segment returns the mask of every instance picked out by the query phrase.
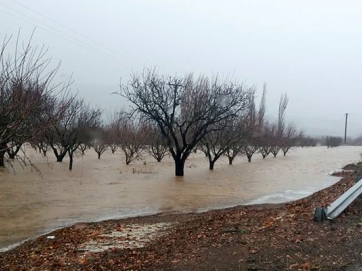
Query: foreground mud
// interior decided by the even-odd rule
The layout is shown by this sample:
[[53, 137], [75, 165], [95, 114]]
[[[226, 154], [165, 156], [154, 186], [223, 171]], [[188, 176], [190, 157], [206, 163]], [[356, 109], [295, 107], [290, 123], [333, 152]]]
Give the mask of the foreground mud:
[[28, 242], [8, 252], [0, 253], [0, 270], [210, 270], [362, 270], [362, 201], [360, 197], [347, 208], [345, 212], [333, 222], [328, 221], [317, 223], [313, 221], [315, 206], [327, 206], [354, 184], [355, 177], [353, 172], [340, 173], [344, 178], [338, 183], [307, 198], [286, 204], [249, 206], [244, 206], [196, 214], [168, 214], [119, 220], [114, 220], [97, 223], [79, 223], [71, 227], [58, 230]]

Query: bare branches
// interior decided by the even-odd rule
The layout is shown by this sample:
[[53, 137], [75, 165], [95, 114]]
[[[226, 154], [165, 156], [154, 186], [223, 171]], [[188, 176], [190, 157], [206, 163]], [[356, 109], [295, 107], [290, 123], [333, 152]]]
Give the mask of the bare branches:
[[110, 147], [112, 154], [114, 154], [117, 149], [118, 149], [120, 140], [120, 124], [119, 117], [120, 117], [118, 112], [115, 112], [111, 117], [108, 124], [105, 129], [106, 135], [106, 141], [108, 146]]
[[267, 122], [265, 122], [263, 126], [263, 129], [261, 134], [259, 138], [260, 140], [260, 146], [259, 151], [264, 159], [269, 155], [272, 149], [274, 138], [276, 135], [275, 136], [274, 126], [270, 124]]
[[133, 161], [137, 159], [141, 158], [145, 150], [146, 136], [146, 129], [141, 120], [134, 119], [130, 119], [125, 112], [121, 112], [119, 120], [119, 125], [120, 129], [119, 134], [119, 145], [125, 156], [125, 162], [127, 166]]
[[19, 32], [14, 45], [14, 49], [13, 53], [9, 52], [11, 45], [12, 37], [5, 37], [0, 52], [0, 166], [4, 166], [4, 158], [6, 150], [9, 150], [9, 157], [15, 156], [10, 149], [15, 144], [17, 145], [33, 139], [42, 133], [47, 128], [49, 123], [53, 121], [53, 118], [47, 117], [48, 122], [42, 122], [45, 118], [44, 113], [44, 108], [48, 107], [52, 99], [63, 92], [65, 90], [59, 85], [52, 85], [52, 81], [59, 68], [59, 63], [54, 69], [48, 68], [51, 62], [51, 58], [47, 57], [47, 50], [44, 46], [40, 47], [31, 45], [32, 35], [27, 43], [20, 43], [20, 32]]
[[238, 124], [240, 124], [240, 120], [236, 119], [235, 120], [225, 121], [217, 124], [223, 126], [213, 130], [204, 136], [204, 137], [201, 141], [200, 148], [205, 154], [208, 159], [209, 163], [209, 169], [213, 171], [215, 163], [218, 159], [226, 153], [230, 154], [232, 150], [235, 150], [235, 146], [241, 145], [242, 126]]
[[146, 143], [148, 147], [148, 152], [152, 157], [156, 159], [157, 162], [161, 162], [164, 157], [168, 154], [168, 150], [169, 148], [165, 139], [160, 132], [158, 128], [155, 124], [149, 123], [150, 124], [145, 124], [147, 135], [148, 133], [148, 138], [146, 142]]
[[91, 137], [90, 146], [92, 146], [97, 154], [98, 155], [98, 159], [100, 159], [102, 154], [107, 150], [108, 146], [106, 136], [106, 131], [104, 127], [100, 127], [98, 128], [93, 128], [93, 130], [91, 132]]
[[252, 157], [259, 149], [262, 143], [261, 139], [263, 128], [265, 115], [265, 111], [266, 105], [265, 107], [266, 93], [266, 85], [264, 84], [263, 94], [261, 100], [259, 110], [258, 112], [255, 105], [255, 101], [254, 92], [250, 99], [249, 108], [248, 113], [246, 117], [245, 132], [245, 140], [243, 141], [242, 148], [246, 156], [247, 156], [248, 162], [251, 162]]
[[281, 148], [283, 152], [283, 153], [285, 157], [287, 153], [292, 147], [296, 146], [297, 142], [298, 136], [297, 130], [295, 124], [291, 123], [286, 128], [283, 134], [283, 136], [281, 142]]
[[146, 70], [140, 75], [134, 75], [128, 85], [121, 87], [121, 93], [133, 106], [133, 112], [139, 113], [144, 119], [148, 119], [156, 123], [169, 148], [171, 154], [175, 161], [175, 172], [177, 176], [184, 176], [184, 163], [191, 151], [202, 138], [210, 132], [220, 129], [219, 123], [231, 119], [247, 109], [249, 96], [253, 93], [253, 89], [245, 87], [241, 84], [234, 82], [217, 78], [210, 80], [208, 77], [201, 76], [195, 80], [192, 74], [185, 77], [176, 77], [160, 76], [153, 70]]
[[66, 95], [60, 99], [56, 100], [52, 106], [47, 109], [52, 111], [47, 113], [48, 116], [54, 114], [57, 121], [52, 123], [44, 133], [46, 139], [53, 151], [56, 157], [58, 162], [62, 162], [67, 153], [68, 153], [70, 159], [69, 170], [72, 170], [73, 160], [73, 155], [82, 143], [89, 145], [90, 143], [90, 133], [92, 129], [99, 127], [100, 123], [101, 110], [97, 108], [93, 108], [82, 99], [72, 95]]
[[278, 133], [281, 135], [283, 133], [285, 126], [285, 113], [289, 100], [287, 94], [283, 94], [280, 99], [279, 105], [278, 122]]
[[266, 107], [266, 99], [267, 89], [267, 85], [268, 84], [264, 83], [263, 88], [262, 98], [261, 98], [259, 107], [258, 116], [258, 122], [260, 127], [264, 126], [265, 117]]

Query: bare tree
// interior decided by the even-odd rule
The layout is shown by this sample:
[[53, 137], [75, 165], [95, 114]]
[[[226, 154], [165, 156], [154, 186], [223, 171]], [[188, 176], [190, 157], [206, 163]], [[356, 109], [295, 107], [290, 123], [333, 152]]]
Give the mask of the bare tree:
[[147, 131], [148, 137], [147, 144], [148, 148], [148, 152], [152, 157], [156, 159], [157, 162], [161, 162], [164, 157], [168, 154], [168, 148], [169, 150], [167, 143], [165, 139], [160, 132], [159, 128], [154, 124], [151, 123], [147, 125]]
[[107, 150], [108, 146], [106, 138], [106, 131], [104, 127], [95, 127], [91, 132], [91, 145], [94, 149], [98, 156], [98, 159], [100, 159], [102, 154]]
[[[93, 146], [92, 143], [93, 135], [93, 131], [99, 129], [100, 122], [100, 118], [99, 117], [95, 117], [98, 119], [92, 123], [89, 127], [86, 127], [82, 129], [82, 132], [79, 137], [79, 141], [80, 143], [76, 151], [80, 150], [79, 151], [81, 152], [81, 155], [84, 155], [86, 150], [90, 150]], [[98, 111], [99, 114], [101, 114], [99, 109], [92, 109]]]
[[88, 143], [82, 143], [80, 144], [79, 144], [78, 148], [81, 153], [81, 155], [85, 155], [85, 151], [90, 148], [89, 147]]
[[213, 170], [216, 162], [221, 156], [225, 155], [226, 152], [231, 150], [233, 146], [234, 146], [240, 143], [240, 136], [241, 134], [239, 129], [240, 125], [236, 125], [236, 123], [240, 123], [241, 121], [237, 119], [232, 119], [232, 120], [221, 122], [214, 125], [219, 125], [223, 127], [218, 127], [205, 135], [205, 136], [201, 141], [200, 148], [205, 154], [208, 159], [209, 163], [209, 169]]
[[[63, 89], [57, 85], [52, 85], [52, 80], [59, 68], [59, 64], [53, 69], [49, 69], [50, 59], [46, 55], [48, 50], [43, 47], [31, 46], [32, 35], [27, 43], [20, 43], [20, 34], [18, 34], [15, 44], [13, 54], [7, 51], [11, 43], [12, 37], [4, 38], [0, 51], [0, 63], [1, 67], [0, 74], [0, 166], [4, 166], [4, 160], [7, 149], [10, 156], [14, 155], [20, 144], [31, 140], [43, 132], [54, 119], [48, 119], [47, 123], [41, 122], [43, 115], [43, 109], [51, 98], [59, 94]], [[15, 147], [14, 152], [8, 148]]]
[[57, 159], [57, 162], [61, 162], [67, 153], [70, 159], [69, 170], [72, 170], [74, 152], [79, 148], [80, 144], [85, 143], [89, 141], [91, 129], [99, 125], [101, 113], [100, 109], [91, 108], [88, 103], [87, 105], [83, 99], [72, 96], [64, 100], [64, 99], [58, 104], [62, 109], [65, 103], [67, 109], [61, 114], [61, 118], [49, 129], [44, 133]]
[[285, 128], [285, 115], [286, 109], [288, 105], [289, 101], [287, 94], [282, 94], [280, 100], [279, 104], [278, 119], [278, 134], [281, 135], [282, 135]]
[[295, 124], [289, 124], [286, 128], [283, 135], [282, 140], [281, 147], [284, 155], [285, 157], [287, 153], [292, 147], [296, 146], [298, 137], [299, 136], [297, 132], [297, 130]]
[[[37, 151], [45, 157], [47, 156], [47, 152], [51, 149], [50, 148], [49, 144], [45, 136], [45, 132], [40, 133], [42, 134], [36, 135], [38, 136], [28, 141], [31, 147]], [[43, 114], [47, 114], [46, 110]], [[51, 126], [47, 127], [50, 128]]]
[[119, 118], [120, 120], [119, 112], [115, 112], [111, 117], [107, 126], [106, 127], [106, 141], [111, 150], [112, 154], [114, 154], [119, 147], [120, 137], [120, 132], [121, 128], [120, 127], [120, 123]]
[[73, 103], [77, 103], [75, 95], [72, 95], [68, 92], [62, 96], [57, 99], [53, 100], [45, 110], [45, 114], [46, 118], [54, 118], [58, 120], [56, 122], [51, 124], [50, 127], [43, 132], [43, 136], [45, 137], [47, 143], [53, 151], [57, 162], [62, 162], [68, 151], [71, 134], [72, 125], [73, 117], [71, 111], [75, 111]]
[[70, 122], [70, 129], [68, 130], [67, 143], [68, 148], [67, 149], [70, 161], [69, 164], [69, 170], [72, 170], [73, 162], [73, 157], [74, 153], [78, 148], [80, 144], [88, 140], [88, 134], [91, 129], [98, 126], [100, 122], [101, 110], [97, 108], [91, 108], [87, 103], [86, 105], [83, 99], [78, 99], [72, 103], [67, 113], [70, 113], [66, 116]]
[[147, 134], [145, 133], [146, 129], [141, 120], [128, 117], [125, 112], [121, 112], [119, 121], [120, 125], [120, 134], [119, 147], [123, 152], [125, 156], [125, 162], [127, 166], [133, 161], [137, 159], [141, 158], [145, 150], [145, 146], [146, 138]]
[[283, 94], [280, 99], [279, 106], [278, 117], [277, 126], [275, 130], [275, 133], [272, 145], [271, 152], [275, 158], [279, 152], [282, 147], [282, 141], [285, 128], [285, 113], [289, 100], [287, 95]]
[[202, 76], [195, 80], [192, 75], [184, 77], [159, 76], [154, 70], [148, 70], [139, 75], [133, 75], [128, 85], [121, 86], [121, 94], [132, 104], [134, 112], [141, 114], [143, 118], [149, 119], [155, 122], [166, 140], [170, 152], [175, 162], [175, 176], [184, 176], [184, 164], [191, 151], [204, 136], [213, 130], [218, 129], [216, 124], [234, 117], [246, 108], [248, 98], [253, 91], [252, 89], [246, 89], [240, 84], [225, 80], [221, 81], [217, 78], [211, 80]]
[[263, 158], [264, 160], [271, 152], [273, 144], [274, 136], [273, 126], [266, 122], [265, 122], [263, 126], [262, 132], [259, 138], [260, 140], [260, 142], [259, 153], [261, 153]]
[[260, 139], [259, 139], [257, 134], [251, 134], [250, 132], [250, 134], [246, 140], [246, 141], [243, 146], [243, 150], [245, 154], [247, 157], [248, 162], [251, 162], [252, 157], [259, 149], [260, 145]]
[[233, 134], [238, 137], [234, 140], [230, 141], [227, 145], [224, 155], [228, 157], [229, 166], [230, 165], [232, 165], [234, 159], [239, 155], [244, 155], [243, 147], [244, 147], [246, 139], [249, 133], [248, 128], [247, 116], [240, 116], [237, 121], [232, 121], [228, 126], [226, 129], [230, 132], [227, 133]]
[[246, 155], [249, 163], [251, 161], [252, 157], [255, 153], [259, 151], [261, 144], [261, 138], [263, 129], [265, 114], [266, 107], [265, 103], [266, 99], [266, 84], [264, 84], [262, 97], [260, 103], [259, 109], [257, 112], [255, 104], [255, 99], [254, 95], [250, 97], [250, 103], [249, 110], [246, 121], [246, 134], [243, 146], [242, 147]]
[[278, 125], [277, 123], [273, 123], [271, 126], [271, 133], [272, 137], [270, 143], [271, 143], [270, 148], [270, 153], [272, 153], [274, 158], [276, 158], [276, 157], [279, 152], [281, 148], [281, 142], [282, 136], [278, 130]]
[[48, 143], [44, 141], [45, 142], [40, 142], [38, 145], [39, 150], [41, 150], [44, 157], [48, 156], [47, 155], [47, 153], [50, 147], [49, 147]]
[[238, 155], [243, 154], [243, 143], [237, 142], [237, 143], [230, 145], [226, 150], [225, 155], [228, 157], [229, 165], [232, 165], [233, 163], [233, 161]]

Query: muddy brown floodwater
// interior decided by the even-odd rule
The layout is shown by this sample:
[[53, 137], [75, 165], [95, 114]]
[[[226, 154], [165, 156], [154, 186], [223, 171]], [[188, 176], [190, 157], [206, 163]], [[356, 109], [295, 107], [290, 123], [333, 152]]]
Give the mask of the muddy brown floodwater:
[[76, 157], [73, 171], [68, 171], [68, 160], [58, 164], [50, 151], [47, 159], [27, 148], [25, 153], [41, 171], [43, 178], [29, 166], [23, 168], [15, 164], [15, 175], [11, 170], [0, 172], [0, 251], [4, 251], [21, 241], [60, 227], [67, 226], [80, 221], [94, 221], [163, 212], [190, 212], [227, 207], [242, 204], [285, 202], [307, 196], [338, 181], [336, 177], [327, 176], [329, 173], [340, 168], [346, 164], [359, 161], [362, 148], [345, 146], [331, 149], [325, 147], [299, 148], [290, 151], [287, 156], [269, 157], [264, 160], [257, 154], [251, 164], [241, 157], [236, 159], [233, 166], [229, 166], [226, 159], [222, 159], [216, 163], [214, 171], [209, 171], [207, 161], [202, 153], [192, 154], [186, 162], [184, 178], [174, 177], [173, 159], [166, 158], [159, 164], [149, 156], [126, 167], [119, 151], [114, 154], [104, 153], [99, 161], [95, 152], [91, 150], [84, 156]]

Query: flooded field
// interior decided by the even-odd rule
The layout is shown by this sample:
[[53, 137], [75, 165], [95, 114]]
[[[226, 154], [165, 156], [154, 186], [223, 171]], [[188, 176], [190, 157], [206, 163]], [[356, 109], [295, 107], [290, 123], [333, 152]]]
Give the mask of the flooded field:
[[121, 152], [103, 154], [101, 159], [97, 160], [97, 154], [91, 150], [84, 156], [77, 157], [72, 172], [68, 171], [68, 160], [58, 164], [50, 151], [47, 159], [29, 149], [25, 151], [31, 160], [41, 171], [42, 177], [28, 166], [23, 168], [15, 164], [15, 174], [11, 170], [0, 173], [0, 251], [20, 241], [60, 227], [67, 226], [80, 221], [94, 221], [162, 212], [181, 212], [200, 211], [243, 204], [284, 202], [307, 196], [338, 181], [338, 178], [328, 176], [329, 173], [349, 163], [360, 161], [361, 147], [341, 147], [330, 149], [323, 147], [300, 149], [291, 150], [286, 157], [268, 158], [264, 160], [257, 154], [251, 163], [247, 163], [245, 158], [236, 158], [234, 165], [229, 166], [226, 159], [222, 159], [216, 163], [214, 171], [209, 171], [207, 161], [202, 153], [192, 154], [187, 161], [184, 178], [175, 177], [172, 158], [165, 158], [160, 164], [147, 155], [144, 159], [125, 166]]

